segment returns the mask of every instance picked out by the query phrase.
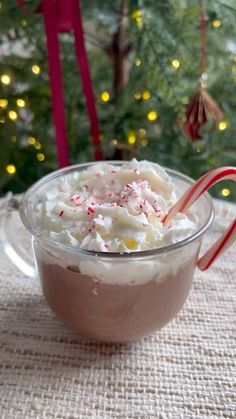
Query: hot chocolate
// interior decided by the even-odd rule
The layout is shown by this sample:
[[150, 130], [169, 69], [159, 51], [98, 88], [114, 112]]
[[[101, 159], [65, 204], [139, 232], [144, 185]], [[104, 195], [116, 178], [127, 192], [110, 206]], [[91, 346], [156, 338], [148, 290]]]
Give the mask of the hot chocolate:
[[112, 165], [105, 162], [91, 165], [85, 170], [72, 172], [53, 181], [45, 186], [37, 196], [37, 201], [33, 209], [33, 220], [36, 236], [38, 227], [41, 240], [34, 240], [34, 250], [43, 290], [46, 300], [55, 313], [71, 327], [85, 337], [108, 341], [125, 341], [145, 335], [162, 327], [177, 313], [184, 303], [189, 292], [200, 241], [189, 244], [187, 254], [183, 248], [174, 246], [173, 251], [156, 253], [156, 249], [165, 248], [181, 241], [196, 231], [198, 222], [194, 213], [178, 214], [166, 225], [161, 221], [176, 198], [175, 185], [170, 176], [159, 165], [146, 161], [138, 162], [134, 160], [122, 165]]
[[64, 267], [54, 264], [47, 264], [37, 255], [39, 269], [43, 291], [48, 304], [57, 315], [70, 327], [86, 338], [104, 341], [120, 342], [138, 338], [159, 329], [171, 320], [183, 305], [187, 297], [191, 284], [195, 262], [194, 258], [184, 263], [174, 274], [165, 274], [160, 278], [154, 278], [147, 282], [132, 285], [126, 284], [110, 284], [100, 281], [96, 278], [80, 273], [75, 266]]

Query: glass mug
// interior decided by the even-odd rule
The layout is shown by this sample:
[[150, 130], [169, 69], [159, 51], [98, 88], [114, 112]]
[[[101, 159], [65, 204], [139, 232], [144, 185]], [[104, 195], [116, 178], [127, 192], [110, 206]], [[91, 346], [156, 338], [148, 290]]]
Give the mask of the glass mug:
[[[70, 327], [86, 338], [102, 341], [122, 342], [136, 339], [155, 331], [162, 327], [175, 317], [186, 301], [191, 285], [202, 240], [204, 235], [212, 223], [214, 217], [212, 201], [207, 191], [192, 206], [193, 211], [198, 214], [198, 228], [193, 234], [180, 242], [152, 250], [126, 253], [108, 253], [85, 250], [58, 243], [49, 238], [43, 238], [39, 227], [34, 222], [35, 205], [40, 199], [40, 194], [44, 189], [48, 189], [58, 177], [66, 175], [74, 171], [86, 170], [92, 163], [87, 163], [60, 169], [46, 176], [29, 188], [21, 200], [19, 207], [20, 218], [32, 238], [34, 262], [30, 264], [29, 251], [26, 247], [26, 242], [22, 243], [16, 238], [13, 221], [14, 211], [18, 205], [14, 198], [9, 199], [1, 219], [1, 238], [4, 249], [13, 262], [26, 274], [40, 279], [43, 293], [48, 304], [57, 316], [61, 319]], [[194, 181], [188, 177], [173, 170], [165, 169], [175, 184], [178, 198]], [[125, 163], [116, 161], [108, 163], [119, 166]]]

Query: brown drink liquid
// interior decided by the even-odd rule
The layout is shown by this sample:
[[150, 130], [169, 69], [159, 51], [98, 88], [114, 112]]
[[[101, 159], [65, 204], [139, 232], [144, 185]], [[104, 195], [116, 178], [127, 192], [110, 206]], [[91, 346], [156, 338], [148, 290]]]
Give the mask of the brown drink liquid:
[[158, 283], [154, 278], [146, 283], [131, 285], [119, 285], [103, 283], [92, 277], [80, 273], [59, 265], [46, 263], [37, 255], [38, 267], [45, 297], [52, 310], [70, 327], [84, 337], [102, 341], [123, 342], [141, 337], [161, 328], [172, 319], [183, 305], [188, 295], [192, 280], [195, 262], [192, 257], [189, 262], [185, 261], [175, 274], [165, 275], [162, 279], [158, 278]]

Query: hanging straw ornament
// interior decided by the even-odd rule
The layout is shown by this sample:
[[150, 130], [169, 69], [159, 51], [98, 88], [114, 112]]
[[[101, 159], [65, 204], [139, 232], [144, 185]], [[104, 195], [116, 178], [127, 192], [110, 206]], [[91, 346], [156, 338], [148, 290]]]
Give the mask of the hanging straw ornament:
[[223, 114], [221, 110], [217, 104], [209, 94], [206, 90], [205, 81], [207, 77], [206, 70], [206, 21], [204, 5], [204, 0], [200, 0], [200, 22], [201, 44], [201, 74], [199, 86], [198, 90], [192, 97], [190, 101], [186, 107], [185, 116], [185, 120], [183, 125], [181, 129], [185, 134], [188, 137], [193, 141], [198, 140], [202, 138], [199, 131], [204, 124], [211, 118], [217, 121], [221, 120], [223, 118]]
[[187, 105], [185, 114], [186, 118], [182, 130], [192, 141], [198, 140], [202, 138], [199, 131], [204, 124], [211, 118], [217, 121], [221, 120], [223, 118], [223, 114], [220, 108], [208, 93], [202, 83], [201, 83], [199, 87], [198, 92], [193, 95], [188, 105]]

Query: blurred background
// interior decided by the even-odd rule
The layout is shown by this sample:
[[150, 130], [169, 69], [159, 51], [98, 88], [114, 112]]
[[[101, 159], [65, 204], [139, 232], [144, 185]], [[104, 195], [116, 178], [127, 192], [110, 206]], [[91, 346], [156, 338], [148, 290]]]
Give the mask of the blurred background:
[[[104, 159], [148, 159], [178, 170], [196, 178], [212, 168], [223, 165], [236, 165], [236, 0], [208, 0], [204, 2], [193, 0], [149, 0], [145, 1], [125, 0], [82, 0], [81, 5], [85, 37], [100, 126], [100, 136]], [[35, 13], [40, 1], [25, 1], [26, 11], [14, 0], [6, 1], [0, 0], [0, 196], [10, 190], [15, 193], [23, 191], [39, 178], [58, 167], [53, 121], [51, 111], [51, 99], [47, 57], [47, 48], [42, 13]], [[76, 64], [73, 36], [69, 33], [59, 33], [70, 161], [72, 164], [94, 160], [94, 153], [91, 140], [89, 122], [79, 73]], [[213, 195], [220, 198], [235, 201], [236, 195], [236, 185], [231, 182], [217, 184], [212, 191]], [[203, 114], [201, 98], [192, 96], [198, 91], [200, 75], [211, 98], [207, 97]], [[190, 125], [196, 123], [191, 114], [193, 104], [198, 113], [197, 129]], [[206, 40], [204, 45], [201, 14], [204, 9]], [[201, 59], [204, 47], [206, 64], [203, 75], [201, 68]]]

